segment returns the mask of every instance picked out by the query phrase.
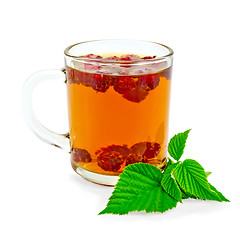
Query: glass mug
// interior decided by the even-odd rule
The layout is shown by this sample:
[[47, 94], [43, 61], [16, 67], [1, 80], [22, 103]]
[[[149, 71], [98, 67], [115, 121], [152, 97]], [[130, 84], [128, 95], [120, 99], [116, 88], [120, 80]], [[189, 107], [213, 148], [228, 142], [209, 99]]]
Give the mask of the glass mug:
[[[28, 78], [23, 88], [23, 108], [26, 121], [31, 130], [43, 141], [68, 151], [71, 155], [71, 163], [74, 170], [84, 178], [95, 183], [112, 186], [116, 184], [119, 175], [127, 165], [139, 162], [154, 164], [158, 168], [163, 169], [166, 163], [169, 108], [173, 51], [169, 47], [153, 42], [133, 40], [97, 40], [78, 43], [68, 47], [65, 51], [65, 68], [61, 70], [48, 70], [35, 73]], [[32, 106], [32, 92], [35, 86], [45, 80], [58, 80], [66, 83], [68, 103], [69, 134], [57, 134], [47, 129], [39, 122], [34, 114]]]

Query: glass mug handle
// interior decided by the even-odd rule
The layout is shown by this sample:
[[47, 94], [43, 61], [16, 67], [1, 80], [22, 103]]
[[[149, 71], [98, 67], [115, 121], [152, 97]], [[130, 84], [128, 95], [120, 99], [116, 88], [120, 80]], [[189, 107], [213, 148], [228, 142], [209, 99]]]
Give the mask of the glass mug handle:
[[40, 139], [49, 144], [53, 145], [62, 149], [70, 153], [70, 148], [69, 133], [65, 134], [59, 134], [51, 131], [42, 125], [36, 117], [33, 110], [32, 99], [32, 93], [35, 87], [40, 83], [44, 81], [58, 81], [65, 82], [65, 69], [60, 70], [45, 70], [34, 73], [27, 79], [23, 87], [22, 92], [22, 97], [23, 113], [26, 122], [28, 126]]

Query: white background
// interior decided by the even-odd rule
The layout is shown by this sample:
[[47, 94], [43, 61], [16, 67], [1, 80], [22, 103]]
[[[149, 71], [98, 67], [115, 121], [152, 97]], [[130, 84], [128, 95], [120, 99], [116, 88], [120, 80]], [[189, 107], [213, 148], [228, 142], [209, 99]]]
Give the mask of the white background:
[[[44, 0], [38, 1], [15, 0], [2, 2], [0, 18], [1, 26], [1, 81], [0, 94], [1, 116], [0, 205], [0, 239], [6, 240], [21, 239], [27, 240], [50, 239], [203, 239], [239, 239], [239, 181], [239, 121], [239, 85], [240, 77], [239, 72], [240, 46], [239, 27], [240, 19], [238, 1], [204, 0], [132, 1], [128, 0], [114, 1], [101, 0], [97, 1], [56, 1]], [[228, 203], [188, 200], [176, 208], [163, 214], [134, 213], [125, 216], [97, 215], [105, 206], [113, 188], [96, 185], [86, 181], [76, 174], [71, 168], [68, 154], [37, 139], [26, 126], [23, 120], [21, 108], [21, 88], [26, 78], [33, 72], [44, 69], [57, 69], [63, 67], [63, 50], [69, 45], [81, 41], [108, 38], [126, 38], [156, 41], [168, 45], [175, 51], [170, 119], [170, 135], [192, 128], [184, 157], [198, 160], [206, 170], [213, 172], [209, 179], [232, 202]], [[34, 102], [36, 113], [43, 124], [55, 131], [64, 133], [68, 130], [65, 85], [60, 83], [39, 88], [36, 92]]]

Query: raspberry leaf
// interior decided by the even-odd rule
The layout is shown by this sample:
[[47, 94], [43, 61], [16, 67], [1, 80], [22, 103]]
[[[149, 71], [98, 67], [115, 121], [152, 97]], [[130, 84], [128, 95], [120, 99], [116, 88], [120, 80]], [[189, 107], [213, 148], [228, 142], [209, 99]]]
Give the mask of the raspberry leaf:
[[[222, 193], [217, 190], [214, 186], [209, 183], [210, 189], [216, 193], [220, 199], [220, 201], [222, 201], [231, 202], [226, 198], [224, 197]], [[182, 199], [186, 199], [193, 198], [191, 199], [196, 199], [198, 198], [193, 195], [191, 195], [191, 194], [184, 191], [179, 187], [181, 192]], [[212, 173], [210, 172], [206, 172], [206, 175], [208, 176]], [[201, 199], [200, 197], [199, 199]]]
[[126, 214], [130, 212], [137, 211], [154, 212], [164, 212], [177, 206], [177, 201], [166, 193], [161, 186], [162, 173], [159, 169], [152, 165], [144, 163], [135, 163], [137, 164], [132, 164], [126, 167], [125, 168], [122, 174], [120, 174], [120, 179], [116, 185], [111, 197], [109, 199], [107, 206], [99, 215], [104, 214], [117, 214], [121, 215]]
[[188, 135], [191, 129], [188, 130], [182, 133], [180, 133], [171, 138], [169, 143], [168, 146], [168, 151], [171, 157], [178, 161], [181, 157], [183, 153]]
[[223, 196], [223, 194], [217, 190], [214, 186], [209, 183], [210, 187], [210, 189], [216, 193], [222, 202], [223, 201], [230, 202], [230, 200], [229, 200]]
[[187, 159], [182, 162], [183, 163], [178, 164], [176, 168], [174, 170], [174, 176], [179, 185], [182, 190], [186, 192], [189, 197], [189, 194], [194, 196], [194, 197], [206, 200], [224, 201], [226, 201], [213, 190], [212, 190], [209, 184], [207, 179], [206, 174], [203, 168], [197, 161], [191, 159]]
[[197, 199], [195, 196], [190, 194], [186, 192], [181, 189], [180, 188], [182, 199], [187, 199], [192, 198], [193, 199]]
[[[210, 189], [216, 193], [220, 199], [219, 201], [231, 202], [226, 198], [224, 197], [222, 193], [217, 190], [214, 186], [209, 183], [210, 187]], [[197, 197], [195, 197], [195, 196], [183, 191], [184, 190], [180, 189], [181, 191], [182, 199], [187, 199], [191, 198], [193, 199], [197, 199]], [[200, 197], [199, 199], [201, 199]]]
[[180, 162], [179, 162], [172, 164], [168, 165], [165, 171], [164, 172], [161, 183], [162, 188], [172, 197], [177, 200], [177, 201], [182, 202], [182, 199], [181, 192], [176, 181], [172, 176], [173, 171], [177, 166]]

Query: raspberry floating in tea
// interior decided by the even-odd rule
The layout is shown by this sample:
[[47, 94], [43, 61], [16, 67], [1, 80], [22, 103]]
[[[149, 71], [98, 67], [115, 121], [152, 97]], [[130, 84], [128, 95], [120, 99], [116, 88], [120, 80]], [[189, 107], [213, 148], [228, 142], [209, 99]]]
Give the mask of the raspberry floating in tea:
[[129, 149], [127, 145], [115, 145], [115, 144], [105, 147], [101, 148], [94, 153], [97, 155], [97, 162], [99, 167], [106, 171], [111, 171], [115, 172], [119, 170], [125, 163], [125, 167], [126, 165], [142, 162], [143, 163], [147, 163], [149, 159], [152, 159], [158, 156], [159, 153], [161, 148], [160, 144], [153, 142], [141, 142], [135, 144], [130, 148]]
[[66, 68], [67, 78], [68, 83], [70, 84], [74, 83], [76, 84], [80, 84], [80, 83], [82, 80], [84, 73], [80, 71], [76, 70], [72, 68]]
[[122, 94], [129, 92], [134, 89], [136, 88], [137, 84], [138, 78], [128, 77], [119, 77], [115, 79], [114, 84], [114, 90], [119, 93]]
[[[159, 85], [161, 76], [165, 76], [162, 73], [158, 72], [155, 73], [156, 64], [148, 60], [154, 60], [157, 56], [150, 56], [140, 57], [134, 54], [127, 54], [120, 57], [116, 56], [111, 56], [104, 58], [102, 56], [94, 54], [88, 54], [82, 57], [89, 59], [87, 63], [77, 63], [79, 70], [71, 68], [67, 68], [67, 79], [69, 84], [82, 84], [83, 86], [90, 87], [97, 92], [105, 93], [112, 86], [117, 93], [121, 94], [123, 98], [131, 102], [138, 103], [142, 102], [147, 96], [149, 92], [155, 89]], [[142, 65], [145, 67], [141, 68], [140, 69], [141, 65], [137, 67], [133, 64], [143, 62], [150, 62]], [[109, 67], [108, 61], [114, 64]], [[95, 63], [94, 60], [98, 60]]]
[[148, 93], [148, 91], [144, 90], [141, 86], [137, 86], [137, 87], [130, 91], [125, 93], [125, 94], [122, 95], [124, 98], [132, 102], [138, 103], [142, 101], [147, 97]]
[[92, 159], [90, 153], [86, 150], [85, 149], [73, 148], [71, 152], [71, 156], [73, 161], [77, 163], [78, 162], [83, 162], [87, 163], [92, 161]]
[[159, 143], [149, 142], [141, 142], [133, 145], [130, 149], [131, 152], [133, 153], [142, 155], [142, 156], [147, 158], [145, 159], [150, 159], [155, 157], [159, 154], [161, 147]]
[[103, 74], [90, 74], [89, 77], [89, 83], [92, 88], [98, 92], [103, 92], [103, 93], [107, 91], [111, 84], [110, 80]]
[[111, 171], [115, 172], [119, 170], [124, 162], [124, 161], [120, 153], [118, 152], [111, 151], [109, 152], [104, 152], [100, 153], [97, 159], [97, 160], [99, 167], [100, 167], [106, 171]]
[[140, 76], [140, 84], [144, 90], [145, 89], [146, 91], [150, 91], [156, 88], [159, 84], [160, 80], [160, 76], [157, 74], [149, 74], [145, 75], [144, 74], [141, 78]]
[[132, 153], [128, 155], [126, 159], [126, 166], [128, 166], [129, 164], [140, 163], [138, 162], [147, 163], [147, 161], [146, 157], [139, 154]]
[[120, 153], [121, 156], [125, 159], [128, 155], [130, 152], [129, 147], [128, 149], [127, 145], [118, 145], [114, 144], [106, 147], [103, 147], [95, 152], [96, 155], [98, 155], [102, 153], [103, 152], [116, 152]]

